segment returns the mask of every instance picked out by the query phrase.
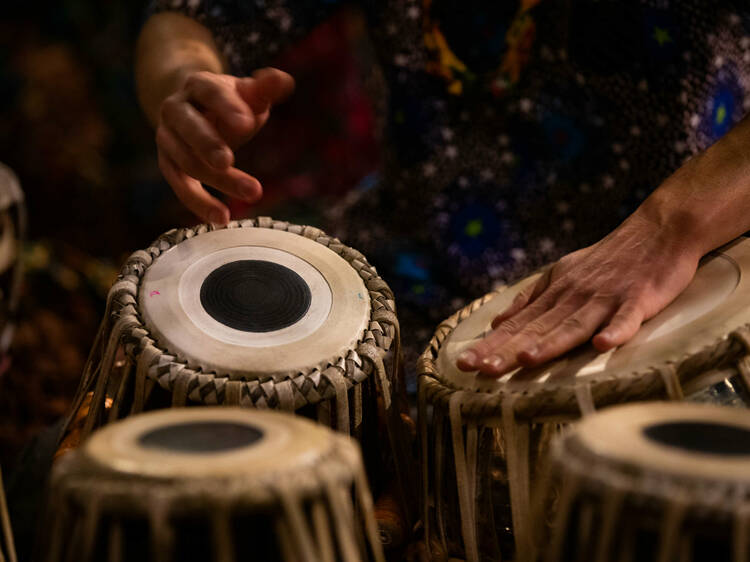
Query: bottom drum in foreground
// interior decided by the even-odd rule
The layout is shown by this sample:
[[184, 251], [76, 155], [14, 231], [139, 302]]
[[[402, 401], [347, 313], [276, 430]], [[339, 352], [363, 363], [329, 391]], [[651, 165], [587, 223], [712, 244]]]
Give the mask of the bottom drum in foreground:
[[369, 491], [358, 446], [352, 439], [301, 418], [284, 413], [226, 408], [191, 408], [160, 411], [134, 416], [96, 431], [81, 447], [60, 459], [53, 469], [41, 559], [49, 561], [207, 561], [226, 562], [238, 560], [293, 561], [383, 560]]
[[747, 410], [707, 405], [656, 402], [614, 407], [587, 417], [552, 445], [548, 476], [540, 492], [536, 543], [539, 560], [552, 562], [574, 560], [597, 562], [673, 562], [687, 560], [694, 562], [746, 562], [750, 557], [750, 419]]

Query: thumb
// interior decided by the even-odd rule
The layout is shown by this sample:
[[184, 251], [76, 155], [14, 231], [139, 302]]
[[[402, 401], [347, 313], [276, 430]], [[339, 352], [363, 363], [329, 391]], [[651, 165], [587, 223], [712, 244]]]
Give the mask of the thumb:
[[237, 90], [240, 95], [257, 116], [269, 110], [272, 105], [279, 103], [288, 97], [294, 90], [295, 82], [291, 75], [283, 71], [273, 68], [265, 68], [254, 72], [252, 77], [241, 78], [237, 80]]

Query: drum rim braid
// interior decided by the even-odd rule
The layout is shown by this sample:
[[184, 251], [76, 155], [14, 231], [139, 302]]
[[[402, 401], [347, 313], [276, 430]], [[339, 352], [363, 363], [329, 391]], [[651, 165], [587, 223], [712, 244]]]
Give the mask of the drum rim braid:
[[[579, 385], [573, 381], [549, 387], [541, 385], [533, 389], [518, 391], [467, 389], [450, 383], [439, 376], [436, 363], [442, 345], [458, 324], [507, 287], [502, 287], [475, 300], [440, 323], [417, 363], [418, 386], [424, 386], [427, 402], [442, 405], [447, 409], [451, 394], [459, 392], [463, 395], [461, 412], [463, 416], [478, 418], [499, 415], [504, 401], [512, 397], [516, 418], [532, 420], [546, 416], [566, 415], [577, 417], [582, 414], [574, 389]], [[632, 371], [626, 376], [615, 377], [605, 372], [588, 380], [595, 406], [600, 407], [631, 400], [654, 399], [668, 394], [668, 380], [675, 375], [681, 385], [709, 371], [725, 366], [739, 372], [738, 364], [744, 359], [750, 357], [750, 324], [745, 324], [694, 353], [685, 353], [675, 360], [668, 360], [642, 371]], [[616, 387], [616, 391], [603, 396], [601, 389]]]
[[[229, 222], [225, 227], [201, 224], [194, 227], [173, 229], [161, 235], [147, 249], [135, 251], [124, 264], [108, 297], [109, 304], [103, 325], [129, 319], [120, 335], [113, 334], [124, 347], [131, 360], [135, 362], [147, 351], [152, 355], [145, 375], [171, 393], [179, 381], [187, 390], [187, 398], [203, 404], [221, 404], [229, 381], [240, 383], [239, 404], [295, 410], [307, 404], [315, 404], [336, 397], [336, 390], [327, 377], [321, 376], [326, 369], [335, 368], [341, 372], [349, 388], [366, 380], [379, 367], [369, 357], [374, 349], [381, 358], [392, 348], [398, 348], [398, 323], [393, 292], [361, 253], [315, 227], [278, 221], [267, 216]], [[213, 231], [237, 228], [263, 228], [286, 231], [305, 237], [330, 249], [353, 267], [370, 293], [370, 307], [367, 325], [356, 344], [342, 356], [329, 358], [303, 371], [285, 374], [280, 378], [270, 377], [245, 380], [226, 374], [202, 371], [201, 367], [181, 360], [167, 349], [159, 346], [138, 312], [137, 304], [139, 284], [150, 264], [161, 254], [185, 240]], [[279, 385], [290, 386], [294, 404], [283, 404], [277, 392]], [[90, 391], [91, 380], [83, 381], [78, 393]], [[90, 364], [97, 353], [93, 349]], [[100, 340], [100, 346], [107, 343]]]

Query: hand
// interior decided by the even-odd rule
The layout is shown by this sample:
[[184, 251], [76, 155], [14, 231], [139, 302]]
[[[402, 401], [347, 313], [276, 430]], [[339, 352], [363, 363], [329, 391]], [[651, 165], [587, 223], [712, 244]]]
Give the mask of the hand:
[[648, 220], [633, 215], [617, 229], [596, 244], [567, 255], [550, 267], [540, 279], [518, 295], [510, 307], [494, 319], [491, 333], [473, 347], [459, 356], [457, 366], [463, 370], [479, 370], [482, 374], [499, 376], [520, 366], [533, 367], [546, 362], [589, 340], [600, 353], [623, 344], [633, 337], [642, 323], [662, 310], [687, 287], [695, 273], [701, 254], [692, 248], [688, 237], [672, 236]]
[[252, 77], [241, 78], [202, 71], [190, 73], [176, 92], [165, 99], [161, 105], [156, 133], [159, 166], [165, 178], [183, 204], [204, 221], [224, 225], [230, 218], [228, 208], [204, 189], [201, 182], [232, 196], [251, 202], [258, 200], [262, 194], [261, 184], [256, 178], [234, 167], [234, 150], [250, 140], [267, 121], [271, 107], [289, 95], [294, 87], [294, 79], [288, 74], [275, 68], [256, 71]]

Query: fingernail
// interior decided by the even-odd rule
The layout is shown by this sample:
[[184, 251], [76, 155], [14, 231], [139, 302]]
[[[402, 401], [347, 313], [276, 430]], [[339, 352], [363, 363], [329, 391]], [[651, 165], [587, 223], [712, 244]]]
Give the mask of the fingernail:
[[221, 169], [225, 168], [229, 166], [231, 162], [231, 153], [224, 149], [216, 149], [211, 152], [209, 159], [209, 161], [213, 167]]
[[528, 359], [532, 360], [536, 360], [537, 359], [539, 355], [539, 351], [538, 347], [532, 347], [532, 348], [525, 350], [522, 352], [525, 356]]
[[498, 369], [503, 365], [503, 360], [501, 357], [493, 355], [485, 358], [482, 362], [482, 366], [488, 366], [494, 369]]
[[462, 362], [470, 366], [476, 366], [477, 357], [476, 353], [470, 350], [466, 350], [459, 354], [457, 359]]
[[225, 217], [223, 212], [218, 210], [210, 211], [209, 218], [210, 222], [213, 224], [221, 225], [225, 224]]

